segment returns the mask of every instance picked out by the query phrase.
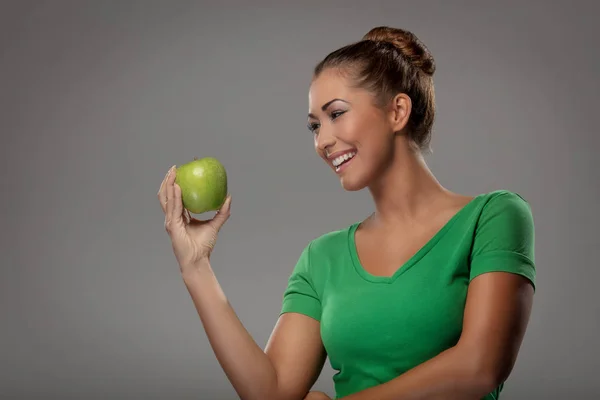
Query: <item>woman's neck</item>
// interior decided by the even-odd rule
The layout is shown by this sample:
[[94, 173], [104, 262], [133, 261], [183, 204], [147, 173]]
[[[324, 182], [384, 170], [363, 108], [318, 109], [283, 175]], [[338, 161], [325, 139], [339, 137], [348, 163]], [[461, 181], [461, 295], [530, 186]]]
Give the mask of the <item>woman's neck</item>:
[[376, 210], [373, 217], [379, 226], [396, 226], [400, 223], [406, 223], [418, 219], [440, 205], [439, 201], [448, 197], [451, 193], [439, 183], [427, 165], [421, 153], [410, 149], [402, 143], [398, 143], [392, 164], [387, 167], [385, 171], [369, 188], [375, 203]]

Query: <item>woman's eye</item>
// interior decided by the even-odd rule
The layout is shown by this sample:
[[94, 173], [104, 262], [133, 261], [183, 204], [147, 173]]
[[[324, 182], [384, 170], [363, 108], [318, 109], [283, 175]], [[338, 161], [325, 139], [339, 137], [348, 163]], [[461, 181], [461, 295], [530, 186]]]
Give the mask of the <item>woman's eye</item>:
[[319, 125], [320, 124], [314, 123], [309, 123], [307, 126], [309, 131], [311, 132], [315, 132], [318, 129]]
[[[315, 132], [319, 129], [320, 125], [319, 123], [314, 122], [313, 123], [309, 123], [308, 122], [307, 127], [310, 132]], [[334, 120], [346, 112], [347, 111], [333, 111], [331, 114], [331, 119]]]
[[343, 114], [344, 114], [345, 111], [335, 111], [331, 113], [331, 118], [334, 119], [335, 119]]

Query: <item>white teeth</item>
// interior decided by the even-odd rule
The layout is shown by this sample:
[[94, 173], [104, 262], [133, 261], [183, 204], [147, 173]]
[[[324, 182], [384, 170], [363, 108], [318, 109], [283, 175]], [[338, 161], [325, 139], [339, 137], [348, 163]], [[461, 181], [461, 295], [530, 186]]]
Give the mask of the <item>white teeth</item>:
[[336, 158], [332, 161], [333, 166], [336, 167], [337, 167], [345, 161], [350, 159], [356, 155], [356, 152], [350, 152]]

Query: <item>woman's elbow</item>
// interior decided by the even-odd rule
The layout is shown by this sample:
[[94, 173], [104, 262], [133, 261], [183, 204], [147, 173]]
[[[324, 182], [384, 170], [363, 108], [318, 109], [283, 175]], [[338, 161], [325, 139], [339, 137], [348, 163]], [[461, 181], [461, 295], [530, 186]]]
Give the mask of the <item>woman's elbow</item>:
[[478, 346], [457, 346], [460, 349], [459, 356], [464, 366], [464, 371], [467, 373], [469, 385], [473, 391], [482, 397], [492, 392], [507, 380], [512, 371], [514, 362], [509, 358], [502, 356], [500, 357], [494, 354], [490, 354], [489, 349], [483, 349]]
[[481, 393], [487, 394], [493, 391], [507, 380], [512, 370], [512, 364], [510, 363], [500, 361], [498, 362], [490, 362], [489, 360], [486, 362], [475, 363], [471, 376], [474, 386], [476, 386]]

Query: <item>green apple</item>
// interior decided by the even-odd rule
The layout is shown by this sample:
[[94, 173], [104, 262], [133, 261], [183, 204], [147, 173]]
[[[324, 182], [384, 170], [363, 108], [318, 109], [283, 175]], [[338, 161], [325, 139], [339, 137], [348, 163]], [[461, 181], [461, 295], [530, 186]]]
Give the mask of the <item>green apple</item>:
[[220, 209], [226, 199], [228, 188], [226, 171], [222, 163], [215, 158], [211, 157], [204, 157], [206, 158], [197, 159], [182, 165], [177, 168], [175, 182], [181, 187], [183, 206], [192, 213], [199, 214], [209, 211], [214, 211]]

